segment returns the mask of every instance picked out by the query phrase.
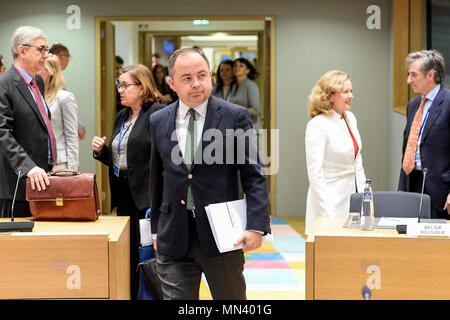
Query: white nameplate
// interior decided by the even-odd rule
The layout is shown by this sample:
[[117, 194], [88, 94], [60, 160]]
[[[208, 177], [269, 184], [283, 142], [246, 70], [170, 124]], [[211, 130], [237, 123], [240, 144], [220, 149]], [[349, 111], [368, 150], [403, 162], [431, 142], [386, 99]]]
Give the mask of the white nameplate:
[[429, 236], [446, 237], [450, 237], [450, 224], [432, 223], [409, 223], [407, 226], [407, 236]]

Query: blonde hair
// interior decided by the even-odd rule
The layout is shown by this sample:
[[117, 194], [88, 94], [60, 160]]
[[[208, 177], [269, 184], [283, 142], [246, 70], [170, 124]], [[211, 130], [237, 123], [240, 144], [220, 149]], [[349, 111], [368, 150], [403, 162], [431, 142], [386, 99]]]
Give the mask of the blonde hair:
[[141, 96], [143, 105], [150, 102], [160, 102], [164, 99], [161, 94], [157, 89], [152, 73], [145, 65], [140, 64], [137, 64], [126, 67], [121, 74], [128, 73], [131, 78], [139, 85], [142, 85], [143, 91]]
[[349, 75], [343, 71], [337, 70], [331, 70], [326, 73], [319, 78], [312, 90], [309, 96], [308, 109], [309, 116], [312, 118], [318, 115], [323, 113], [327, 114], [332, 108], [331, 96], [335, 93], [342, 91], [345, 81], [349, 79]]
[[47, 102], [51, 102], [56, 96], [59, 90], [64, 89], [65, 81], [61, 69], [60, 62], [58, 56], [53, 54], [49, 54], [49, 56], [46, 60], [44, 66], [47, 71], [52, 74], [49, 79], [49, 81], [45, 97]]

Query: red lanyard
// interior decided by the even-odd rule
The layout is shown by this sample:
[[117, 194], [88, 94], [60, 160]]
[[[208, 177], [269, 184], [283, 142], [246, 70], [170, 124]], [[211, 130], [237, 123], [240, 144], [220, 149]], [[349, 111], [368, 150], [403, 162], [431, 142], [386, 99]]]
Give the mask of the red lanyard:
[[[30, 89], [33, 96], [34, 96], [36, 103], [38, 98], [42, 99], [43, 102], [44, 100], [40, 91], [39, 89], [38, 91], [40, 96], [38, 97], [37, 98], [33, 92], [33, 91], [32, 87], [29, 82], [28, 83], [24, 76], [19, 69], [19, 67], [18, 69], [14, 63], [14, 68], [16, 69], [23, 79], [24, 81]], [[48, 107], [45, 107], [46, 113], [48, 114]], [[45, 104], [43, 105], [45, 106]]]
[[31, 86], [29, 82], [27, 82], [27, 81], [22, 73], [19, 69], [19, 68], [16, 67], [16, 64], [14, 64], [14, 68], [16, 69], [23, 79], [30, 89], [31, 89]]
[[348, 129], [351, 136], [354, 147], [355, 155], [355, 160], [359, 149], [358, 145], [354, 136], [347, 121], [345, 121], [346, 124]]

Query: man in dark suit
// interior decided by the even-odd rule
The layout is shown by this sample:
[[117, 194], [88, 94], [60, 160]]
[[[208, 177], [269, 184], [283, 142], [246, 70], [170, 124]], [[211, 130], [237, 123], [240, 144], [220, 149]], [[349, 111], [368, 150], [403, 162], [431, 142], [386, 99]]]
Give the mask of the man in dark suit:
[[449, 219], [450, 208], [450, 91], [443, 84], [445, 63], [443, 57], [437, 50], [424, 50], [408, 54], [406, 61], [408, 72], [408, 84], [412, 86], [413, 90], [421, 95], [409, 101], [407, 108], [407, 123], [404, 131], [402, 167], [399, 182], [399, 191], [421, 192], [423, 180], [423, 169], [427, 167], [428, 171], [425, 180], [424, 192], [431, 196], [432, 218]]
[[[25, 198], [25, 177], [30, 178], [32, 189], [45, 190], [49, 182], [46, 172], [50, 170], [56, 156], [56, 146], [50, 122], [50, 115], [44, 99], [44, 88], [42, 80], [37, 74], [43, 67], [48, 54], [48, 47], [45, 34], [37, 28], [25, 26], [17, 28], [11, 40], [11, 48], [14, 60], [14, 64], [7, 73], [0, 76], [0, 197], [3, 201], [2, 216], [10, 216], [12, 200], [15, 192], [16, 180], [20, 177], [14, 210], [14, 216], [31, 216], [28, 204]], [[48, 112], [44, 117], [42, 112]]]
[[[246, 288], [243, 274], [244, 252], [261, 247], [262, 234], [270, 232], [270, 220], [268, 212], [268, 194], [267, 181], [263, 173], [263, 167], [259, 159], [249, 159], [252, 150], [256, 150], [256, 138], [245, 144], [245, 164], [236, 160], [243, 154], [235, 154], [231, 156], [234, 160], [230, 162], [229, 149], [224, 148], [222, 157], [216, 161], [208, 161], [201, 152], [214, 142], [205, 133], [215, 129], [224, 144], [230, 129], [246, 131], [252, 130], [251, 120], [246, 109], [211, 96], [212, 85], [208, 59], [201, 50], [193, 48], [178, 49], [171, 56], [169, 62], [170, 85], [179, 97], [178, 101], [155, 113], [150, 117], [152, 142], [150, 174], [151, 218], [152, 232], [154, 236], [154, 246], [157, 250], [157, 270], [162, 282], [162, 286], [165, 299], [198, 299], [202, 271], [206, 276], [210, 290], [214, 299], [246, 299]], [[240, 172], [247, 203], [247, 229], [236, 243], [244, 243], [243, 249], [219, 254], [204, 208], [209, 204], [235, 200], [239, 199], [238, 172]]]

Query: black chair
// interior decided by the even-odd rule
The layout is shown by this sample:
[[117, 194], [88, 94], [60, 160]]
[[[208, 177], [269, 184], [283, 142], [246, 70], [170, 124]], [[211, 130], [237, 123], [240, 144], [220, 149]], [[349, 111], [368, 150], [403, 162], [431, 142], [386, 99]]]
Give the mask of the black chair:
[[[403, 192], [374, 191], [373, 193], [375, 213], [375, 217], [400, 217], [404, 218], [413, 217], [418, 217], [421, 196], [420, 193]], [[351, 195], [350, 202], [350, 208], [349, 212], [361, 212], [362, 197], [362, 193], [355, 193]], [[421, 218], [426, 219], [431, 219], [431, 205], [430, 196], [424, 193], [423, 198], [421, 214]]]

